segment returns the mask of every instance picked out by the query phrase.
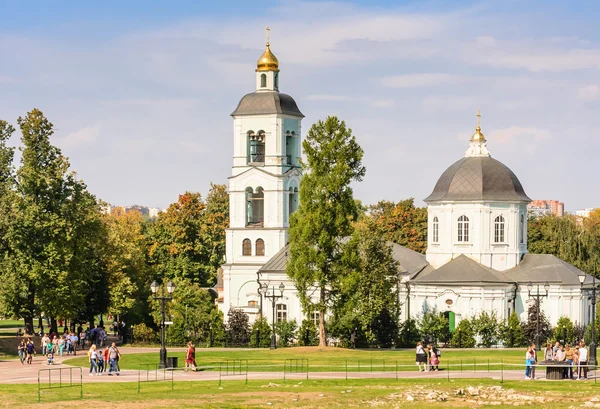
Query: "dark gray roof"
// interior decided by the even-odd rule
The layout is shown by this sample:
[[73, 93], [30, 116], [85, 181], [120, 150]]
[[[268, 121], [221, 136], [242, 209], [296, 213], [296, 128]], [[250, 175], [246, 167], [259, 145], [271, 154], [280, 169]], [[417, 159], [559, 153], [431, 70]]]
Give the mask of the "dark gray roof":
[[504, 201], [521, 201], [530, 202], [531, 200], [526, 194], [520, 182], [514, 173], [502, 163], [490, 157], [465, 157], [451, 165], [440, 177], [433, 191], [424, 201], [428, 202], [443, 201], [464, 201], [481, 200]]
[[284, 114], [299, 117], [304, 117], [293, 98], [289, 95], [273, 91], [267, 92], [256, 92], [245, 95], [240, 101], [236, 109], [231, 115], [233, 116], [271, 114]]
[[281, 272], [286, 270], [286, 266], [289, 255], [289, 244], [287, 244], [280, 250], [263, 265], [259, 270], [260, 273], [267, 272]]
[[411, 280], [417, 275], [432, 268], [426, 260], [425, 256], [408, 248], [392, 242], [387, 242], [392, 246], [393, 258], [400, 263], [400, 273], [408, 274]]
[[[584, 274], [583, 271], [553, 255], [547, 254], [526, 254], [523, 258], [520, 264], [505, 272], [505, 275], [513, 282], [526, 283], [530, 281], [533, 283], [543, 283], [547, 281], [550, 283], [559, 283], [565, 285], [580, 285], [579, 279], [579, 275]], [[586, 274], [586, 280], [584, 284], [592, 284], [592, 277]]]
[[462, 254], [441, 267], [426, 274], [421, 275], [415, 279], [415, 283], [420, 284], [430, 284], [459, 285], [472, 284], [474, 283], [486, 285], [505, 284], [510, 282], [504, 274], [487, 267]]

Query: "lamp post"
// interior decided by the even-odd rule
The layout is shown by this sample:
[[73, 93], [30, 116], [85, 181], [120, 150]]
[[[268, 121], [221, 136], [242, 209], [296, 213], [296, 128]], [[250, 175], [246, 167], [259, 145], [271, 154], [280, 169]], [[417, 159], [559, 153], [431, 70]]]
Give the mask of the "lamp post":
[[260, 285], [261, 293], [263, 293], [265, 298], [271, 299], [272, 305], [272, 311], [273, 315], [272, 328], [271, 342], [270, 349], [276, 349], [275, 321], [275, 311], [276, 301], [281, 298], [283, 298], [283, 294], [285, 286], [282, 282], [279, 286], [280, 295], [277, 295], [275, 291], [275, 286], [272, 286], [270, 292], [267, 283]]
[[527, 285], [528, 290], [528, 294], [530, 298], [535, 298], [536, 300], [536, 350], [541, 351], [539, 339], [540, 333], [540, 299], [544, 297], [548, 297], [549, 287], [549, 283], [546, 281], [544, 285], [545, 293], [540, 293], [539, 285], [537, 285], [537, 289], [535, 294], [532, 294], [533, 285], [531, 281]]
[[596, 304], [597, 288], [596, 281], [594, 275], [592, 278], [592, 287], [584, 287], [584, 284], [586, 277], [585, 273], [579, 276], [579, 280], [581, 285], [581, 289], [582, 293], [586, 292], [590, 293], [592, 306], [591, 327], [591, 341], [589, 346], [590, 352], [589, 358], [592, 365], [597, 365], [596, 353], [595, 332], [595, 326]]
[[165, 304], [167, 300], [172, 300], [172, 294], [175, 290], [175, 286], [173, 282], [167, 282], [167, 294], [169, 295], [165, 296], [164, 286], [161, 285], [161, 294], [159, 297], [157, 294], [159, 285], [155, 280], [151, 285], [151, 289], [154, 299], [161, 301], [161, 342], [160, 357], [159, 368], [163, 369], [167, 367], [167, 353], [165, 343]]

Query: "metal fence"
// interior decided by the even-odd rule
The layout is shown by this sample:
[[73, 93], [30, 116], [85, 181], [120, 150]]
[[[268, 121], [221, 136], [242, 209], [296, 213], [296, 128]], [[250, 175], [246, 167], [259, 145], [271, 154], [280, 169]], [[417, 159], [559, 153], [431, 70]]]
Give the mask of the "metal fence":
[[248, 383], [248, 360], [238, 359], [233, 360], [229, 360], [223, 361], [219, 363], [219, 386], [221, 386], [223, 377], [238, 377], [245, 376], [245, 382]]
[[141, 364], [138, 370], [138, 386], [137, 390], [139, 394], [141, 391], [141, 386], [143, 383], [158, 382], [170, 382], [171, 390], [174, 390], [174, 381], [173, 370], [168, 368], [159, 368], [159, 364]]
[[38, 372], [37, 386], [38, 384], [38, 402], [41, 402], [42, 392], [43, 390], [47, 390], [67, 388], [79, 388], [79, 398], [83, 398], [82, 373], [82, 368], [78, 367], [71, 367], [67, 368], [60, 368], [40, 369]]

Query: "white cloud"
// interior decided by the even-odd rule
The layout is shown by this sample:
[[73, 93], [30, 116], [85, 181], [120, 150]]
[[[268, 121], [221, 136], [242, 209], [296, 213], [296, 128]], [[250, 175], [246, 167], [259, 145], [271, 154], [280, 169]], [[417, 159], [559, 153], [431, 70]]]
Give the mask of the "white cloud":
[[[471, 61], [478, 63], [485, 63], [494, 67], [499, 67], [515, 69], [526, 69], [533, 72], [539, 72], [548, 71], [555, 72], [584, 69], [600, 69], [600, 49], [549, 49], [541, 50], [542, 44], [533, 44], [522, 46], [514, 43], [511, 47], [508, 43], [502, 52], [496, 47], [491, 54], [486, 55], [480, 53], [475, 60], [470, 56], [465, 56]], [[511, 51], [516, 48], [521, 48], [517, 51]]]
[[488, 36], [481, 36], [476, 38], [476, 43], [479, 45], [487, 47], [492, 47], [496, 45], [496, 41], [494, 37]]
[[477, 98], [468, 96], [463, 97], [461, 96], [432, 96], [430, 97], [425, 97], [422, 104], [426, 112], [431, 113], [441, 111], [461, 111], [466, 112], [470, 110], [473, 110], [477, 103]]
[[551, 138], [551, 132], [547, 129], [528, 127], [512, 126], [507, 128], [492, 130], [486, 138], [490, 141], [494, 141], [494, 143], [505, 144], [511, 144], [514, 142], [521, 142], [526, 139], [530, 140], [539, 141], [545, 140]]
[[596, 100], [600, 100], [600, 86], [598, 85], [592, 85], [584, 87], [578, 89], [577, 96], [578, 99], [590, 101]]
[[100, 130], [99, 126], [94, 127], [88, 127], [82, 128], [71, 133], [61, 140], [59, 140], [60, 145], [66, 148], [72, 148], [93, 142], [96, 140]]
[[410, 74], [387, 77], [380, 79], [380, 83], [387, 87], [398, 88], [412, 88], [434, 86], [445, 84], [460, 80], [456, 77], [448, 74], [440, 73], [425, 73], [421, 74]]
[[354, 99], [355, 98], [345, 95], [341, 95], [319, 94], [315, 94], [313, 95], [309, 95], [305, 97], [306, 100], [313, 101], [349, 101]]

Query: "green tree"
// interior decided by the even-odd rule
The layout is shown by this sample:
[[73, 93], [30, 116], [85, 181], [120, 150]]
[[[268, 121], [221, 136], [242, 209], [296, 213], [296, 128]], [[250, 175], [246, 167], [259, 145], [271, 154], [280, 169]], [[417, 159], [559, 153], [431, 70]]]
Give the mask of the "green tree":
[[349, 315], [355, 317], [352, 321], [357, 322], [361, 332], [365, 335], [367, 344], [372, 346], [391, 347], [398, 334], [398, 318], [399, 310], [397, 290], [399, 283], [398, 273], [399, 263], [394, 259], [391, 247], [381, 237], [380, 231], [372, 220], [364, 219], [355, 224], [354, 233], [345, 246], [343, 259], [343, 263], [347, 266], [347, 274], [340, 282], [340, 289], [335, 314], [338, 319], [343, 315]]
[[399, 328], [399, 332], [398, 339], [395, 345], [402, 347], [415, 347], [417, 343], [422, 340], [422, 337], [419, 329], [417, 325], [417, 321], [415, 319], [409, 318], [402, 323]]
[[275, 330], [278, 337], [278, 345], [283, 347], [290, 346], [293, 340], [296, 336], [297, 328], [298, 328], [296, 320], [292, 319], [293, 320], [283, 320], [276, 323]]
[[508, 348], [524, 346], [528, 343], [523, 332], [523, 328], [518, 316], [514, 310], [505, 323], [501, 323], [499, 327], [499, 337], [502, 341], [505, 347], [510, 347]]
[[448, 319], [434, 308], [424, 311], [418, 323], [420, 331], [424, 339], [425, 343], [436, 343], [440, 341], [446, 342], [450, 339], [449, 323]]
[[181, 195], [176, 203], [171, 204], [167, 210], [159, 215], [156, 221], [149, 225], [148, 234], [149, 258], [155, 271], [158, 275], [167, 279], [182, 278], [190, 280], [202, 286], [212, 286], [216, 281], [217, 271], [222, 261], [225, 250], [225, 230], [228, 226], [228, 198], [224, 185], [212, 185], [206, 201], [202, 199], [201, 194], [187, 192]]
[[251, 332], [251, 346], [260, 347], [265, 348], [270, 346], [272, 329], [265, 317], [262, 317], [254, 322]]
[[312, 320], [308, 319], [304, 319], [298, 332], [298, 344], [301, 346], [313, 346], [318, 345], [319, 340], [318, 339], [318, 332], [317, 328], [315, 324]]
[[[344, 248], [342, 238], [349, 236], [352, 232], [352, 222], [357, 219], [357, 208], [350, 182], [362, 180], [366, 170], [361, 162], [364, 152], [344, 122], [335, 117], [329, 117], [324, 121], [319, 121], [312, 126], [303, 142], [303, 149], [307, 160], [302, 162], [303, 175], [300, 185], [300, 202], [297, 211], [292, 214], [290, 222], [290, 259], [287, 265], [287, 273], [296, 286], [304, 311], [315, 310], [319, 312], [319, 346], [326, 346], [325, 324], [325, 317], [339, 290], [339, 284], [345, 273], [342, 261]], [[318, 301], [313, 303], [313, 294], [317, 294]]]
[[472, 320], [473, 329], [474, 329], [481, 339], [481, 343], [484, 347], [489, 348], [495, 344], [498, 338], [499, 327], [499, 323], [495, 312], [488, 313], [487, 311], [482, 311], [475, 317]]
[[461, 320], [456, 328], [452, 334], [451, 345], [455, 348], [472, 348], [476, 346], [475, 334], [472, 322], [467, 318]]
[[563, 345], [566, 343], [572, 344], [577, 340], [574, 336], [574, 326], [571, 320], [566, 316], [561, 316], [558, 320], [555, 328], [554, 329], [554, 341], [558, 341]]

